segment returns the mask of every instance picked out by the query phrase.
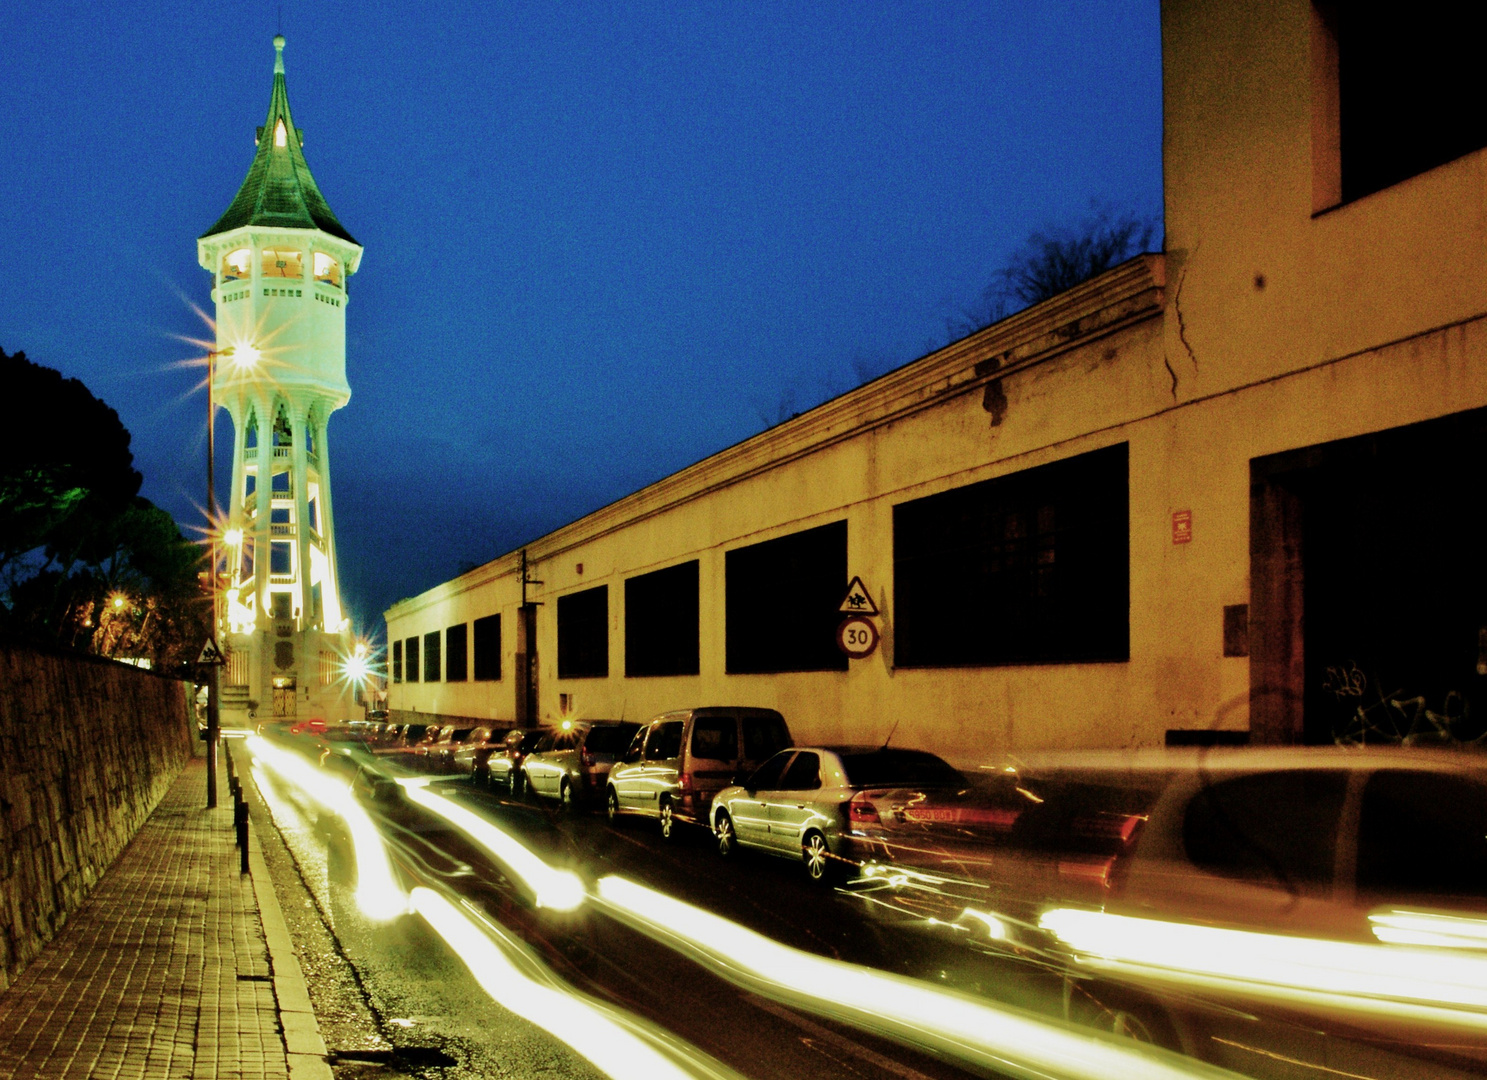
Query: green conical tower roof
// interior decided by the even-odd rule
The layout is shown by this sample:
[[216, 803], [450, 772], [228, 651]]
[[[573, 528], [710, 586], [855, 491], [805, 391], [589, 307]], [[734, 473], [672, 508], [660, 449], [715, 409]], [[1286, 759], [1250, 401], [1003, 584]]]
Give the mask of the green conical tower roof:
[[207, 237], [247, 225], [318, 229], [352, 243], [357, 243], [341, 224], [316, 186], [302, 151], [299, 132], [292, 122], [287, 96], [283, 62], [284, 37], [274, 37], [276, 53], [272, 94], [266, 124], [260, 129], [256, 153], [246, 178], [226, 212], [202, 237]]

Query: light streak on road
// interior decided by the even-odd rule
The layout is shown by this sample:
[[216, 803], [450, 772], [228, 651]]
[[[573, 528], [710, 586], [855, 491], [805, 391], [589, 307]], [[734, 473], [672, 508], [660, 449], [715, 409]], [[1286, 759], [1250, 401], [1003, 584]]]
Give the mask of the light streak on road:
[[1075, 951], [1080, 966], [1098, 971], [1236, 993], [1249, 997], [1487, 1032], [1487, 958], [1471, 954], [1260, 933], [1123, 916], [1078, 909], [1054, 909], [1042, 915], [1039, 924]]
[[1375, 938], [1385, 943], [1456, 949], [1487, 950], [1487, 920], [1448, 914], [1392, 910], [1370, 914], [1369, 918]]
[[560, 911], [574, 910], [583, 903], [587, 891], [577, 874], [550, 866], [511, 836], [480, 816], [428, 788], [428, 779], [399, 780], [408, 799], [445, 819], [498, 860], [530, 890], [537, 906]]
[[1042, 1080], [1050, 1076], [1081, 1080], [1169, 1080], [1198, 1077], [1235, 1077], [1233, 1073], [1161, 1051], [1097, 1036], [1089, 1032], [938, 989], [933, 986], [788, 947], [716, 915], [619, 877], [609, 876], [598, 881], [598, 898], [614, 915], [691, 957], [721, 976], [764, 996], [1004, 1073]]
[[[496, 1003], [547, 1031], [615, 1080], [693, 1080], [731, 1076], [729, 1071], [712, 1062], [690, 1071], [608, 1011], [575, 994], [540, 981], [521, 971], [472, 919], [435, 891], [418, 885], [411, 892], [412, 907], [442, 937]], [[691, 1050], [691, 1056], [701, 1059], [700, 1051]]]
[[261, 762], [277, 776], [293, 785], [318, 803], [338, 814], [346, 824], [351, 835], [355, 851], [357, 871], [357, 905], [369, 919], [385, 922], [407, 912], [407, 897], [395, 880], [381, 837], [367, 813], [356, 801], [347, 786], [311, 765], [297, 755], [274, 746], [258, 735], [247, 737], [246, 745], [255, 760]]

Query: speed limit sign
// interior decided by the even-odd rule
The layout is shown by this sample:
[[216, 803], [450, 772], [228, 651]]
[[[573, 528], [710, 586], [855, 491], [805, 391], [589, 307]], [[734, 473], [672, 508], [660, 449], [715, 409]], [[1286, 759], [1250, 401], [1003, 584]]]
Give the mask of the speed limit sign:
[[856, 659], [865, 658], [871, 655], [877, 647], [879, 636], [875, 624], [868, 618], [860, 616], [853, 616], [842, 621], [838, 628], [836, 638], [838, 646], [848, 657]]

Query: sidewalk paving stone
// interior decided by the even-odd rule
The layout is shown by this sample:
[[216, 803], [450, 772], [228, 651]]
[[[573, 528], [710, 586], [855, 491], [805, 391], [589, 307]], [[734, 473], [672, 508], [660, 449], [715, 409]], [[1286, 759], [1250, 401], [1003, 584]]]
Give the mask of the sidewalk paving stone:
[[[208, 1080], [289, 1080], [291, 1071], [274, 979], [287, 977], [286, 997], [303, 996], [298, 964], [276, 947], [272, 963], [260, 905], [271, 908], [270, 921], [282, 922], [270, 882], [242, 874], [234, 840], [231, 797], [220, 774], [218, 809], [205, 810], [205, 761], [190, 761], [158, 807], [54, 941], [0, 997], [0, 1076], [54, 1080], [81, 1078], [181, 1077]], [[296, 1052], [294, 1078], [331, 1075], [322, 1056], [307, 1060]], [[298, 1032], [315, 1025], [295, 1004], [292, 1025]]]

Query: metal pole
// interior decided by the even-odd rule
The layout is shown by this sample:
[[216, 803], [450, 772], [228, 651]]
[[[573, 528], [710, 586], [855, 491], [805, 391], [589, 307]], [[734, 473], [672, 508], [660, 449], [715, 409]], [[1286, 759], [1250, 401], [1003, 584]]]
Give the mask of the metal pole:
[[[218, 630], [217, 507], [214, 478], [214, 445], [215, 411], [214, 385], [216, 350], [209, 350], [207, 461], [207, 486], [210, 547], [209, 584], [212, 608], [210, 641], [214, 641]], [[219, 700], [220, 686], [220, 665], [213, 663], [209, 668], [207, 723], [207, 809], [214, 809], [217, 805], [217, 755], [220, 726]]]

